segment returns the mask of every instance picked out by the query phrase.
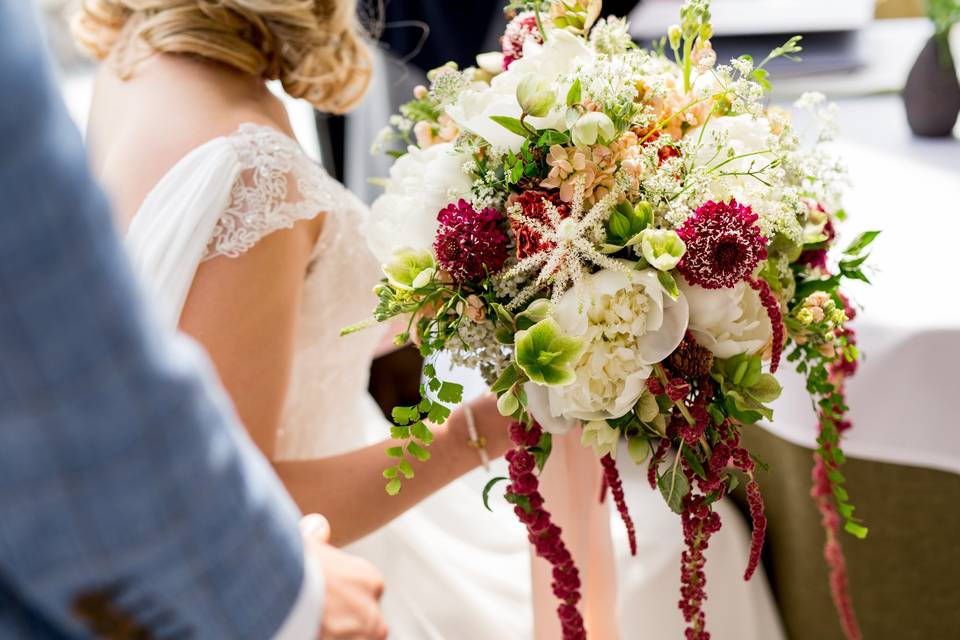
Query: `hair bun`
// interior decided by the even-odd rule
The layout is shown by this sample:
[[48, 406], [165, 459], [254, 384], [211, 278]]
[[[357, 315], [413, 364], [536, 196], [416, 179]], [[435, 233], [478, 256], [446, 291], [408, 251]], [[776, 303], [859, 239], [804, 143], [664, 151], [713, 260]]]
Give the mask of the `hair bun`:
[[201, 56], [268, 79], [279, 79], [289, 95], [307, 100], [320, 110], [341, 113], [348, 111], [362, 99], [372, 74], [372, 59], [366, 43], [360, 33], [352, 0], [168, 0], [82, 0], [72, 24], [75, 41], [97, 59], [113, 58], [123, 78], [131, 75], [137, 62], [151, 52], [176, 53]]

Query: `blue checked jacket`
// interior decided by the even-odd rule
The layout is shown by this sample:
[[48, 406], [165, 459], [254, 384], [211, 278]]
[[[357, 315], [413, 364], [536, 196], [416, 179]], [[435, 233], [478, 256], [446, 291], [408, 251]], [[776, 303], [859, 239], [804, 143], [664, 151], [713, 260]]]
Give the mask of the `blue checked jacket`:
[[203, 384], [210, 368], [191, 346], [149, 328], [108, 214], [107, 203], [88, 175], [82, 145], [52, 84], [31, 5], [27, 0], [0, 0], [0, 638], [270, 638], [291, 611], [304, 575], [296, 509], [263, 458], [238, 427], [221, 389]]

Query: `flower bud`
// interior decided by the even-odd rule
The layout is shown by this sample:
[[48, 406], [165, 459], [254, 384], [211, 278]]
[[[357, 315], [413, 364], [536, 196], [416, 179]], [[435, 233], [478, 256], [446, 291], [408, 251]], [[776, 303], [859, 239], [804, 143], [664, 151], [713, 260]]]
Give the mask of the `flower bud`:
[[504, 55], [502, 52], [497, 51], [478, 54], [476, 60], [479, 69], [493, 76], [499, 75], [503, 71]]
[[572, 141], [578, 147], [590, 146], [598, 142], [605, 143], [613, 139], [616, 135], [616, 129], [612, 120], [605, 114], [601, 112], [587, 112], [578, 119], [571, 130]]
[[801, 308], [797, 313], [797, 319], [804, 325], [809, 325], [813, 323], [813, 314], [809, 308]]
[[701, 23], [699, 34], [700, 39], [704, 41], [708, 41], [712, 37], [713, 33], [712, 25], [708, 22]]
[[549, 113], [556, 100], [556, 96], [549, 83], [541, 77], [535, 74], [529, 74], [519, 84], [516, 91], [517, 99], [524, 113], [534, 117], [544, 117]]
[[413, 93], [414, 97], [419, 100], [424, 98], [428, 95], [428, 91], [426, 87], [422, 85], [418, 85], [414, 88]]
[[403, 249], [394, 253], [390, 263], [383, 266], [383, 271], [391, 285], [399, 289], [411, 290], [427, 286], [436, 272], [436, 264], [432, 253], [427, 250], [418, 251], [410, 249]]
[[497, 401], [497, 406], [499, 413], [503, 416], [508, 417], [514, 415], [520, 407], [519, 402], [514, 393], [508, 391], [499, 397]]
[[682, 31], [680, 26], [676, 24], [669, 26], [668, 33], [668, 37], [670, 45], [672, 49], [678, 49], [681, 43]]
[[675, 231], [664, 229], [647, 229], [642, 232], [639, 249], [645, 260], [653, 267], [661, 271], [669, 271], [676, 267], [686, 251], [686, 245]]
[[486, 313], [483, 302], [477, 295], [469, 295], [466, 300], [466, 306], [464, 313], [467, 317], [475, 322], [483, 322], [486, 318]]

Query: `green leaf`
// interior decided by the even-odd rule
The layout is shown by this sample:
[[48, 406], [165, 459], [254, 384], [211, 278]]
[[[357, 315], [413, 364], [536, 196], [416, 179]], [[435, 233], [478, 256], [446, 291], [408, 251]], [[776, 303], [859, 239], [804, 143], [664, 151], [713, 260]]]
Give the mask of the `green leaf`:
[[552, 450], [552, 435], [544, 432], [537, 446], [528, 450], [534, 457], [538, 471], [542, 471], [549, 457]]
[[456, 383], [444, 381], [437, 393], [438, 399], [442, 402], [450, 404], [456, 404], [462, 402], [463, 390], [463, 386]]
[[392, 419], [397, 425], [402, 426], [409, 424], [411, 422], [410, 413], [410, 407], [402, 407], [398, 406], [393, 408], [392, 413]]
[[650, 446], [649, 441], [647, 438], [639, 436], [629, 438], [628, 443], [628, 452], [632, 460], [638, 465], [640, 465], [644, 463], [650, 454]]
[[490, 117], [493, 121], [500, 125], [512, 133], [513, 133], [524, 138], [529, 137], [530, 133], [519, 119], [513, 117], [497, 115], [491, 116]]
[[666, 271], [657, 270], [657, 277], [659, 282], [666, 292], [673, 300], [677, 300], [679, 296], [679, 289], [676, 281], [672, 274]]
[[537, 143], [538, 146], [567, 145], [570, 141], [570, 136], [566, 133], [550, 129], [548, 129], [543, 131]]
[[769, 403], [779, 398], [782, 392], [782, 387], [774, 375], [765, 373], [760, 376], [758, 381], [746, 391], [754, 399], [761, 403]]
[[497, 484], [502, 481], [508, 480], [508, 478], [503, 476], [499, 476], [493, 478], [485, 484], [482, 494], [483, 504], [487, 510], [492, 512], [488, 502], [489, 498], [489, 494], [493, 487]]
[[428, 451], [415, 442], [412, 441], [407, 444], [407, 452], [422, 462], [429, 460], [431, 455]]
[[491, 307], [496, 317], [499, 322], [508, 325], [512, 325], [514, 320], [512, 315], [505, 307], [505, 306], [499, 303], [491, 303]]
[[439, 403], [434, 403], [429, 412], [427, 418], [432, 423], [438, 425], [444, 424], [449, 417], [451, 412], [450, 409]]
[[395, 426], [397, 425], [391, 427], [390, 432], [392, 438], [397, 439], [406, 439], [409, 437], [410, 431], [409, 427], [405, 426]]
[[391, 496], [395, 496], [399, 494], [402, 484], [400, 478], [392, 478], [386, 485], [385, 489], [387, 494]]
[[871, 254], [867, 253], [859, 256], [859, 257], [849, 260], [844, 260], [839, 263], [839, 267], [843, 270], [848, 270], [855, 269], [863, 265], [870, 256]]
[[840, 276], [832, 276], [825, 279], [808, 280], [798, 284], [794, 298], [802, 300], [811, 294], [817, 291], [824, 291], [832, 293], [838, 289], [841, 280]]
[[429, 389], [435, 393], [441, 389], [443, 383], [439, 379], [435, 378], [430, 378], [428, 385]]
[[608, 228], [612, 238], [625, 242], [630, 233], [630, 222], [628, 218], [619, 211], [615, 209], [612, 213], [608, 221]]
[[386, 453], [389, 457], [396, 458], [403, 458], [403, 452], [402, 447], [397, 446], [395, 447], [390, 447], [386, 449]]
[[387, 479], [391, 479], [396, 477], [398, 473], [397, 467], [391, 467], [383, 471], [383, 476]]
[[581, 101], [582, 88], [580, 79], [576, 77], [568, 92], [566, 98], [566, 105], [569, 107], [575, 105]]
[[661, 493], [670, 509], [678, 514], [682, 512], [682, 500], [690, 491], [689, 483], [678, 466], [669, 468], [664, 474], [660, 476], [658, 483]]
[[699, 478], [700, 477], [706, 479], [706, 472], [700, 460], [699, 461], [690, 447], [685, 447], [683, 450], [683, 454], [684, 458]]
[[879, 236], [881, 232], [876, 230], [874, 231], [869, 231], [859, 234], [854, 240], [843, 252], [846, 255], [857, 256]]
[[411, 427], [411, 431], [412, 435], [426, 446], [428, 446], [433, 442], [434, 436], [428, 427], [420, 420]]
[[404, 459], [397, 465], [397, 468], [402, 475], [407, 479], [412, 479], [414, 476], [414, 472], [412, 467], [409, 461]]
[[728, 492], [732, 492], [738, 487], [740, 482], [738, 477], [732, 473], [727, 476], [728, 480]]
[[848, 533], [862, 540], [866, 538], [868, 534], [868, 528], [851, 521], [847, 521], [844, 526], [844, 530]]
[[491, 387], [490, 391], [495, 394], [501, 394], [513, 387], [520, 377], [520, 372], [516, 365], [511, 363], [504, 371]]
[[431, 378], [435, 378], [437, 374], [434, 364], [425, 364], [423, 368], [423, 372], [426, 377]]

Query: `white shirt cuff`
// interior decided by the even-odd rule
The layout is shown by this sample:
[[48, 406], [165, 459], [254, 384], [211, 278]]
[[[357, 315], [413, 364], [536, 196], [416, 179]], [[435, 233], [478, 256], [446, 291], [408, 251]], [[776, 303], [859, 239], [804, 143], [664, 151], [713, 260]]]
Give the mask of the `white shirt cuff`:
[[319, 636], [320, 625], [323, 615], [325, 592], [325, 583], [322, 568], [317, 560], [309, 556], [305, 556], [304, 577], [300, 592], [286, 619], [275, 636], [273, 640], [313, 640]]

